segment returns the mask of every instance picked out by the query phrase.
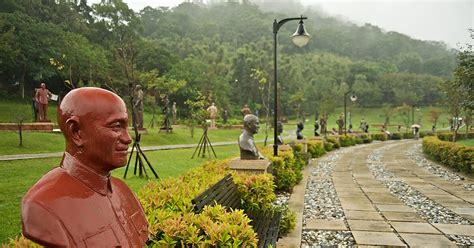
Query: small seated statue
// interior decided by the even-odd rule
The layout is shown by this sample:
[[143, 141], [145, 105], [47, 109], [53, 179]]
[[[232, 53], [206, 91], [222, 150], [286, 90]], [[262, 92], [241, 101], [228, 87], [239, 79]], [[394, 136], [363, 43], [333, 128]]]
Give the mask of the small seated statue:
[[238, 141], [240, 149], [240, 154], [241, 160], [252, 160], [263, 159], [263, 156], [259, 153], [254, 141], [254, 134], [258, 133], [259, 129], [259, 122], [258, 117], [252, 114], [247, 114], [244, 118], [244, 129], [242, 133], [239, 137], [239, 141]]
[[297, 125], [297, 129], [296, 133], [297, 135], [297, 139], [300, 140], [304, 139], [304, 137], [302, 133], [302, 132], [304, 128], [304, 124], [301, 122], [300, 121]]

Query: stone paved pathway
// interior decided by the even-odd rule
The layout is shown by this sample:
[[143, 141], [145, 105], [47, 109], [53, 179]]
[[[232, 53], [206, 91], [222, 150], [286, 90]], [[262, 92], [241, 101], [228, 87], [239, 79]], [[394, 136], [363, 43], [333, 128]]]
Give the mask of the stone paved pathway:
[[[415, 159], [410, 152], [419, 146], [419, 141], [399, 141], [381, 142], [341, 149], [313, 162], [304, 172], [305, 178], [299, 188], [295, 188], [289, 202], [290, 208], [297, 212], [298, 224], [297, 230], [288, 237], [279, 240], [279, 247], [300, 247], [343, 246], [351, 246], [438, 247], [474, 246], [474, 192], [472, 188], [474, 181], [469, 179], [455, 180], [445, 178], [435, 170], [444, 170], [441, 168], [429, 170], [420, 165], [419, 157]], [[300, 243], [298, 237], [302, 238]]]

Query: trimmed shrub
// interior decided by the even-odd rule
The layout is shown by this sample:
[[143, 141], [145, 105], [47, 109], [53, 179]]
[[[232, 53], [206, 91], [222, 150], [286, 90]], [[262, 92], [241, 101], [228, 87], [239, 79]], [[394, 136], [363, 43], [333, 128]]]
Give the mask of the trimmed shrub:
[[434, 136], [429, 136], [424, 138], [423, 139], [423, 152], [433, 159], [444, 164], [460, 171], [468, 172], [472, 172], [474, 165], [474, 147], [467, 147], [453, 142], [443, 141], [438, 138]]
[[286, 191], [291, 191], [291, 190], [297, 183], [297, 177], [296, 173], [293, 168], [286, 163], [283, 157], [272, 157], [274, 156], [270, 157], [270, 161], [272, 162], [272, 166], [273, 174], [275, 177], [275, 182], [276, 188], [277, 190]]
[[323, 141], [317, 140], [309, 140], [307, 141], [307, 145], [308, 153], [312, 156], [310, 157], [315, 158], [320, 157], [326, 153], [325, 147], [325, 143]]
[[416, 136], [411, 132], [407, 132], [409, 133], [402, 133], [402, 138], [405, 139], [412, 139]]
[[364, 142], [364, 141], [361, 137], [357, 136], [355, 138], [355, 143], [358, 144], [363, 144]]
[[358, 137], [360, 137], [362, 140], [364, 144], [369, 143], [371, 143], [373, 140], [371, 135], [367, 134], [359, 134]]
[[[219, 205], [207, 208], [200, 214], [193, 213], [191, 200], [225, 176], [228, 172], [226, 161], [217, 162], [213, 161], [196, 168], [182, 176], [159, 181], [151, 181], [139, 191], [138, 196], [146, 215], [149, 225], [149, 232], [156, 235], [150, 239], [159, 246], [213, 246], [217, 247], [228, 246], [246, 246], [255, 247], [257, 242], [255, 233], [249, 223], [249, 219], [241, 210], [227, 211]], [[253, 192], [259, 197], [243, 195], [244, 207], [250, 207], [261, 209], [268, 208], [269, 201], [275, 198], [271, 181], [271, 175], [267, 178], [254, 176], [248, 179], [243, 179], [234, 174], [239, 190]], [[251, 183], [247, 185], [242, 182], [251, 182], [260, 181], [257, 183]], [[265, 198], [260, 197], [265, 194]]]
[[328, 142], [332, 143], [333, 145], [333, 149], [339, 149], [341, 146], [338, 138], [330, 137], [326, 137], [325, 141]]
[[324, 147], [325, 151], [329, 152], [333, 150], [334, 150], [334, 144], [329, 142], [324, 142]]
[[355, 143], [355, 138], [352, 136], [341, 136], [340, 135], [339, 140], [341, 147], [347, 147], [355, 145], [356, 141]]
[[273, 181], [273, 177], [268, 174], [249, 175], [242, 173], [234, 173], [233, 176], [234, 181], [238, 186], [238, 190], [243, 200], [242, 205], [243, 209], [251, 211], [260, 210], [266, 211], [272, 209], [272, 203], [276, 198], [274, 191], [275, 186]]
[[388, 138], [387, 134], [383, 133], [373, 133], [375, 134], [371, 134], [373, 140], [386, 141]]
[[295, 228], [296, 222], [296, 214], [289, 210], [288, 206], [278, 207], [278, 211], [282, 212], [282, 217], [280, 221], [279, 230], [279, 236], [283, 236], [289, 233], [289, 232]]

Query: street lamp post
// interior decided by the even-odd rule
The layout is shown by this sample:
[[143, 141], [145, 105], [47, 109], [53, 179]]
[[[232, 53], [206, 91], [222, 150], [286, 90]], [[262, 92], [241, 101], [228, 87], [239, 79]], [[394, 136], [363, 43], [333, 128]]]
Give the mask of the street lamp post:
[[355, 92], [349, 91], [344, 94], [344, 135], [347, 135], [347, 127], [346, 129], [347, 123], [347, 116], [346, 105], [347, 95], [350, 93], [352, 93], [352, 96], [350, 98], [352, 102], [356, 101], [357, 99], [357, 98], [354, 93]]
[[295, 20], [299, 20], [299, 24], [297, 29], [295, 33], [291, 36], [293, 43], [299, 47], [305, 46], [308, 43], [310, 36], [305, 30], [303, 22], [304, 19], [308, 18], [301, 16], [296, 18], [288, 18], [278, 21], [275, 19], [273, 24], [274, 44], [274, 121], [273, 125], [274, 129], [274, 146], [273, 144], [274, 152], [274, 156], [278, 156], [278, 137], [277, 130], [278, 110], [277, 79], [277, 35], [278, 31], [286, 22]]

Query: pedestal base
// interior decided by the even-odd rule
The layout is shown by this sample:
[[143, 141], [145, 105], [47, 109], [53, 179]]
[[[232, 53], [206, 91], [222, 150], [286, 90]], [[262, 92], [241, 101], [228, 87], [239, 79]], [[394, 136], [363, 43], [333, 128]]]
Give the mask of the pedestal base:
[[306, 139], [302, 139], [300, 140], [296, 140], [295, 143], [298, 144], [302, 144], [303, 146], [303, 152], [305, 152], [306, 154], [307, 150], [307, 143]]
[[271, 171], [271, 166], [270, 168], [271, 163], [270, 161], [266, 159], [252, 160], [243, 160], [238, 157], [231, 160], [229, 165], [230, 169], [240, 172], [255, 174], [270, 173]]

